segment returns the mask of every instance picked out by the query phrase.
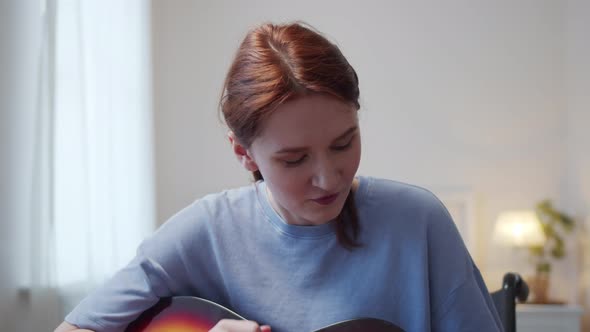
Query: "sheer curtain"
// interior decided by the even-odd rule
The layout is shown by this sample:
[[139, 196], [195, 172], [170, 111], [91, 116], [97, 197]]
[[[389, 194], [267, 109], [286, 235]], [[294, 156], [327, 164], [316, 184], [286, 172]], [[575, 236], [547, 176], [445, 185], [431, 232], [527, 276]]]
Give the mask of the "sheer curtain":
[[32, 216], [31, 253], [31, 282], [38, 290], [41, 286], [57, 289], [65, 302], [65, 311], [69, 310], [91, 289], [103, 281], [132, 258], [139, 243], [155, 226], [151, 98], [149, 1], [135, 0], [118, 1], [114, 0], [89, 1], [69, 0], [49, 0], [45, 7], [46, 32], [40, 65], [39, 113], [37, 119], [37, 135], [34, 164], [32, 211], [38, 211]]

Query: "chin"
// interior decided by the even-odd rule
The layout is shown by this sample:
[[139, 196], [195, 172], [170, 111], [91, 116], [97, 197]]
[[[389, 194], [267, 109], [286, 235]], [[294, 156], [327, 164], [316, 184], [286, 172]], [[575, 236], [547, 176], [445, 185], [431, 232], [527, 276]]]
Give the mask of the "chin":
[[336, 206], [327, 208], [325, 210], [321, 211], [317, 211], [311, 215], [310, 216], [309, 220], [312, 224], [317, 225], [326, 223], [338, 217], [342, 209], [344, 204], [342, 204], [337, 207]]

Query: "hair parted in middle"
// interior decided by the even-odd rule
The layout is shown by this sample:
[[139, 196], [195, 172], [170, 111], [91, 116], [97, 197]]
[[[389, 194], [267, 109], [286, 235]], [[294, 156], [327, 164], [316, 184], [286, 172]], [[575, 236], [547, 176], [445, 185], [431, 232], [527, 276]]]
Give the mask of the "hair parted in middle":
[[[270, 23], [260, 25], [249, 31], [239, 47], [225, 79], [223, 93], [220, 102], [220, 108], [226, 123], [240, 144], [248, 148], [260, 133], [265, 119], [269, 117], [277, 107], [289, 100], [311, 94], [327, 94], [353, 105], [357, 111], [360, 107], [359, 100], [358, 75], [336, 45], [305, 23], [296, 22], [278, 25]], [[340, 245], [350, 249], [359, 245], [356, 241], [359, 230], [359, 224], [352, 189], [338, 218], [336, 230]], [[263, 180], [263, 175], [258, 171], [254, 171], [254, 180]], [[351, 232], [349, 236], [347, 229]]]

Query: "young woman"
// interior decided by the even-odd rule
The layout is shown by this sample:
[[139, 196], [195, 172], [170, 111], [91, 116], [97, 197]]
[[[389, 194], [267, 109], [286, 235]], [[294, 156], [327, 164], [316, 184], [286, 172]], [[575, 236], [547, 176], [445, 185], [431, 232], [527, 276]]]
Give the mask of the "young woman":
[[253, 173], [256, 181], [252, 185], [205, 196], [175, 215], [141, 245], [135, 258], [109, 281], [86, 298], [70, 313], [56, 331], [69, 331], [81, 328], [97, 331], [121, 331], [142, 312], [164, 297], [186, 294], [201, 297], [231, 308], [251, 321], [223, 320], [212, 331], [312, 331], [335, 322], [360, 317], [372, 317], [387, 320], [409, 331], [502, 331], [501, 324], [479, 272], [466, 249], [448, 212], [437, 198], [425, 189], [398, 182], [356, 175], [361, 155], [361, 135], [357, 117], [359, 92], [357, 75], [337, 47], [315, 31], [301, 24], [274, 25], [265, 24], [250, 31], [240, 47], [226, 78], [221, 108], [230, 131], [229, 138], [235, 155], [244, 168]]

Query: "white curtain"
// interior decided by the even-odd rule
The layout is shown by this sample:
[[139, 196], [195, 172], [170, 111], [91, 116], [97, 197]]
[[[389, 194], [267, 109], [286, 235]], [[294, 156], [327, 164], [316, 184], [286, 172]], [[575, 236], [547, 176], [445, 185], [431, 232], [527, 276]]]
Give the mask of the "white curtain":
[[31, 283], [34, 288], [56, 288], [65, 301], [65, 311], [69, 310], [92, 288], [102, 282], [131, 259], [139, 242], [155, 228], [151, 94], [149, 1], [137, 0], [84, 0], [49, 0], [45, 7], [46, 33], [41, 54], [39, 101], [36, 131], [37, 135], [34, 157], [33, 187], [31, 240]]

